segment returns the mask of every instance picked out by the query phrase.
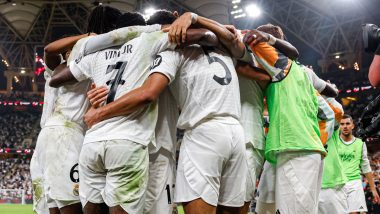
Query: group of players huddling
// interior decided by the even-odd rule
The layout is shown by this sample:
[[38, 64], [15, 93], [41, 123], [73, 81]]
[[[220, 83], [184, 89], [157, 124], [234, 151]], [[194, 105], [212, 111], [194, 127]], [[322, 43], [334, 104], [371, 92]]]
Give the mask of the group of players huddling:
[[[34, 192], [34, 210], [38, 213], [145, 213], [168, 214], [173, 212], [173, 203], [182, 204], [186, 214], [207, 213], [247, 213], [250, 203], [255, 197], [256, 180], [262, 170], [265, 158], [267, 162], [260, 183], [260, 196], [272, 197], [276, 207], [266, 208], [263, 204], [261, 213], [269, 212], [286, 213], [318, 213], [318, 204], [322, 178], [323, 160], [329, 158], [324, 145], [331, 137], [343, 113], [341, 107], [332, 97], [337, 96], [337, 89], [332, 85], [318, 78], [311, 70], [297, 62], [298, 52], [292, 45], [283, 40], [284, 36], [280, 28], [269, 24], [250, 30], [239, 30], [189, 12], [178, 17], [178, 13], [160, 9], [146, 21], [139, 13], [129, 12], [122, 14], [117, 9], [106, 6], [98, 6], [91, 13], [86, 34], [68, 37], [55, 41], [45, 47], [46, 79], [44, 106], [41, 122], [41, 130], [31, 164], [31, 170]], [[268, 107], [270, 126], [266, 139], [263, 127], [264, 96]], [[185, 130], [176, 167], [176, 128]], [[335, 168], [331, 172], [339, 171], [340, 162], [334, 159]], [[275, 172], [270, 175], [269, 168]], [[275, 188], [275, 195], [270, 195]]]

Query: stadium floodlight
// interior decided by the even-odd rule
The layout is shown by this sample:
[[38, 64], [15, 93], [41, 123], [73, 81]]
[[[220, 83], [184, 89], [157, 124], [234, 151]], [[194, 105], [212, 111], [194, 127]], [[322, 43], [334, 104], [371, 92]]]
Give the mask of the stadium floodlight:
[[147, 8], [149, 9], [145, 9], [144, 13], [146, 13], [144, 14], [150, 16], [156, 12], [156, 9], [152, 8]]
[[247, 5], [245, 9], [248, 16], [253, 17], [257, 17], [261, 15], [261, 9], [255, 4], [249, 4], [251, 5]]
[[157, 10], [152, 7], [150, 8], [145, 9], [143, 17], [145, 18], [145, 20], [149, 19], [151, 15], [153, 15]]

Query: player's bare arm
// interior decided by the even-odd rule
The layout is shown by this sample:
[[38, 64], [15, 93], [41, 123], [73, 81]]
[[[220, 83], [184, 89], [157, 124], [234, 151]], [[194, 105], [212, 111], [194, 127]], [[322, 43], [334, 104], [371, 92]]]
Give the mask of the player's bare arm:
[[92, 107], [94, 108], [98, 108], [100, 105], [101, 104], [106, 101], [108, 93], [109, 93], [109, 89], [105, 86], [95, 87], [97, 86], [93, 83], [91, 84], [91, 88], [87, 93], [87, 97], [88, 97]]
[[298, 51], [293, 45], [286, 41], [281, 39], [275, 38], [269, 34], [255, 29], [251, 29], [253, 30], [245, 30], [241, 32], [246, 34], [245, 35], [243, 39], [243, 42], [248, 45], [249, 44], [253, 46], [254, 46], [261, 42], [270, 42], [272, 38], [274, 43], [272, 46], [277, 49], [286, 56], [293, 60], [297, 59], [299, 57], [299, 53]]
[[87, 34], [81, 34], [83, 35], [72, 36], [60, 39], [50, 43], [44, 48], [44, 60], [46, 64], [49, 69], [53, 70], [61, 63], [61, 59], [60, 54], [61, 54], [69, 50], [75, 45], [77, 41], [89, 35]]
[[337, 97], [339, 95], [339, 91], [329, 84], [327, 84], [325, 88], [321, 93], [321, 95], [324, 95], [328, 97]]
[[55, 73], [52, 77], [49, 83], [49, 86], [57, 88], [66, 84], [69, 84], [77, 82], [76, 78], [75, 78], [71, 72], [69, 67], [65, 66], [67, 65], [65, 63], [64, 66], [58, 67], [56, 68], [54, 73]]
[[223, 25], [213, 20], [200, 16], [196, 15], [193, 13], [187, 12], [177, 19], [169, 28], [164, 30], [169, 31], [169, 38], [170, 42], [174, 42], [178, 44], [186, 42], [186, 32], [193, 23], [195, 26], [205, 28], [210, 30], [215, 33], [218, 37], [220, 41], [231, 53], [233, 57], [237, 58], [241, 58], [245, 51], [245, 47], [243, 43], [238, 39], [237, 40], [235, 35]]
[[[83, 38], [88, 36], [88, 34], [81, 34], [83, 35], [72, 36], [60, 39], [53, 42], [47, 45], [44, 49], [45, 53], [50, 54], [60, 54], [70, 49], [75, 45], [77, 41]], [[92, 35], [94, 35], [93, 33]]]
[[186, 38], [187, 38], [185, 43], [181, 44], [181, 47], [193, 44], [199, 44], [203, 46], [218, 46], [219, 44], [219, 40], [217, 36], [211, 31], [203, 28], [198, 28], [200, 29], [189, 29], [186, 34]]
[[238, 61], [236, 66], [235, 67], [238, 74], [250, 79], [257, 81], [258, 84], [260, 85], [261, 89], [265, 89], [271, 80], [271, 78], [264, 70], [260, 70], [257, 68], [252, 67], [250, 64], [244, 62]]
[[114, 101], [110, 103], [105, 106], [100, 107], [96, 109], [92, 108], [88, 111], [84, 117], [84, 119], [89, 128], [99, 122], [113, 117], [125, 115], [129, 114], [157, 100], [160, 94], [165, 88], [169, 82], [168, 78], [164, 75], [159, 73], [154, 73], [149, 76], [145, 83], [140, 87], [133, 90]]

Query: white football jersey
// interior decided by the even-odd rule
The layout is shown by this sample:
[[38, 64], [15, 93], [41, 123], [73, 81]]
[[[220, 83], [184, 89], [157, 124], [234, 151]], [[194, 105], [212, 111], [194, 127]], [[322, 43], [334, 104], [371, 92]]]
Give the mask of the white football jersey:
[[242, 76], [238, 76], [239, 80], [240, 93], [241, 99], [241, 115], [240, 122], [244, 129], [245, 139], [246, 143], [250, 142], [254, 147], [254, 148], [264, 150], [265, 148], [265, 142], [263, 122], [263, 115], [264, 105], [263, 101], [264, 95], [263, 91], [260, 87], [256, 81], [247, 78]]
[[50, 80], [52, 76], [53, 71], [51, 70], [46, 66], [45, 67], [44, 77], [46, 82], [45, 81], [44, 99], [44, 103], [41, 118], [40, 123], [40, 127], [43, 128], [44, 128], [45, 124], [49, 117], [53, 114], [56, 98], [57, 98], [58, 90], [57, 88], [50, 87], [49, 84]]
[[326, 88], [327, 83], [323, 80], [318, 77], [314, 72], [313, 70], [303, 65], [302, 66], [303, 70], [307, 75], [314, 88], [320, 93]]
[[176, 148], [176, 132], [177, 130], [176, 125], [178, 120], [179, 114], [179, 110], [175, 99], [170, 90], [168, 86], [160, 95], [158, 101], [158, 116], [155, 130], [156, 142], [157, 145], [155, 149], [148, 152], [153, 153], [159, 150], [162, 145], [166, 150], [171, 151], [175, 154]]
[[[83, 120], [83, 117], [87, 110], [89, 106], [89, 102], [87, 98], [87, 92], [91, 83], [90, 79], [86, 81], [77, 83], [63, 86], [58, 89], [57, 99], [56, 99], [54, 111], [51, 118], [50, 117], [46, 125], [68, 125], [72, 122], [80, 127], [84, 130], [87, 128]], [[86, 37], [78, 41], [73, 48], [67, 63], [69, 64], [72, 60], [79, 56], [83, 49], [84, 42], [90, 37]]]
[[208, 48], [197, 45], [193, 45], [183, 49], [179, 49], [174, 51], [169, 50], [158, 54], [152, 66], [151, 73], [158, 72], [164, 74], [169, 79], [171, 91], [176, 99], [181, 111], [178, 122], [177, 127], [181, 129], [190, 129], [205, 120], [220, 117], [230, 116], [239, 119], [241, 107], [240, 102], [239, 85], [236, 72], [231, 57], [221, 50]]
[[[72, 73], [78, 81], [83, 81], [91, 78], [97, 86], [107, 86], [110, 90], [109, 94], [107, 98], [107, 103], [111, 102], [130, 91], [141, 86], [149, 75], [149, 70], [151, 62], [157, 53], [168, 48], [175, 48], [175, 44], [169, 43], [167, 34], [160, 31], [150, 33], [142, 33], [140, 37], [131, 40], [120, 47], [106, 49], [84, 57], [80, 57], [70, 64], [70, 69]], [[127, 116], [114, 117], [101, 122], [95, 125], [87, 131], [85, 138], [84, 143], [106, 140], [121, 139], [125, 139], [146, 145], [154, 141], [154, 131], [157, 120], [157, 104], [153, 103], [147, 107], [139, 110]]]

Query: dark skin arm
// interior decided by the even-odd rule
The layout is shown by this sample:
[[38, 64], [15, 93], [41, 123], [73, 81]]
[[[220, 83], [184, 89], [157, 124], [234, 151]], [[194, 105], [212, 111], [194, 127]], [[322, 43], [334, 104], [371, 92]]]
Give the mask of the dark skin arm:
[[328, 97], [337, 97], [339, 95], [338, 91], [331, 86], [332, 85], [327, 84], [325, 88], [321, 93], [321, 95], [324, 95]]
[[[253, 29], [254, 30], [249, 30], [241, 31], [246, 34], [245, 35], [243, 40], [244, 42], [245, 43], [249, 45], [250, 44], [253, 46], [261, 42], [268, 42], [269, 40], [269, 34], [268, 34], [264, 32]], [[281, 39], [276, 38], [276, 43], [272, 46], [275, 48], [285, 55], [286, 56], [293, 60], [297, 59], [299, 57], [299, 53], [298, 51], [293, 45], [286, 41]], [[256, 39], [254, 36], [252, 35], [256, 35]]]
[[58, 67], [55, 69], [54, 74], [51, 79], [49, 83], [49, 86], [52, 87], [57, 88], [64, 85], [71, 84], [77, 82], [76, 78], [72, 75], [72, 74], [69, 67], [68, 68], [66, 64], [62, 64], [62, 66]]
[[271, 80], [271, 78], [265, 71], [256, 69], [247, 63], [239, 61], [238, 62], [235, 68], [238, 74], [247, 78], [254, 80], [260, 85], [261, 89], [265, 89]]
[[114, 101], [104, 106], [97, 108], [92, 108], [88, 111], [84, 117], [86, 124], [90, 127], [99, 122], [113, 117], [125, 115], [129, 114], [157, 100], [160, 94], [166, 87], [169, 83], [168, 78], [164, 75], [160, 73], [152, 73], [148, 78], [142, 86], [131, 91]]
[[[204, 17], [198, 16], [195, 26], [205, 28], [210, 30], [216, 34], [222, 44], [229, 50], [233, 57], [237, 58], [241, 58], [243, 55], [245, 50], [245, 46], [235, 34], [233, 33], [223, 25], [213, 20]], [[169, 28], [165, 29], [169, 34], [169, 40], [178, 44], [185, 43], [187, 39], [186, 34], [187, 31], [192, 24], [191, 16], [191, 12], [186, 12], [173, 23]]]
[[193, 44], [199, 44], [203, 46], [218, 46], [219, 44], [219, 40], [217, 36], [211, 31], [203, 28], [198, 28], [200, 29], [189, 29], [186, 34], [186, 38], [187, 38], [186, 42], [180, 45], [180, 47], [184, 47]]
[[46, 64], [49, 69], [54, 70], [61, 62], [60, 54], [64, 53], [70, 49], [75, 45], [77, 41], [87, 36], [87, 34], [81, 34], [83, 35], [72, 36], [60, 39], [50, 43], [44, 48], [44, 60]]

